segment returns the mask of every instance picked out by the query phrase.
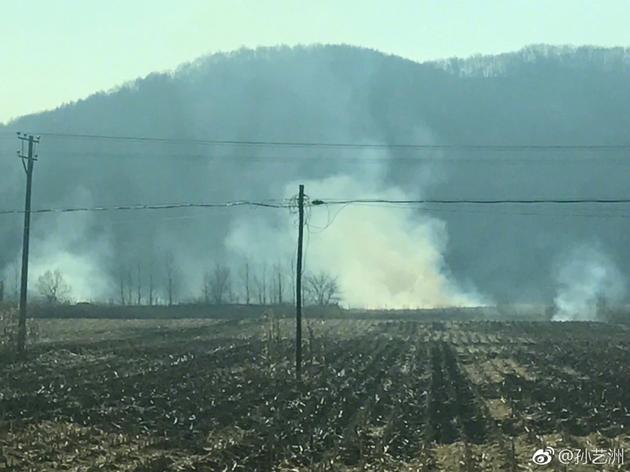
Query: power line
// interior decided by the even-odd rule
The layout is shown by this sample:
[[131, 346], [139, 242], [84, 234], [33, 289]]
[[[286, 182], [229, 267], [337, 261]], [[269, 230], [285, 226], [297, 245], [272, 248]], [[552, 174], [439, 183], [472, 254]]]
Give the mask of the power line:
[[[630, 213], [556, 213], [529, 211], [516, 211], [476, 210], [469, 208], [455, 208], [451, 207], [445, 208], [428, 208], [421, 205], [414, 207], [425, 212], [447, 213], [474, 214], [494, 216], [537, 216], [560, 217], [572, 217], [595, 218], [607, 219], [610, 218], [620, 218], [625, 219], [630, 218]], [[397, 206], [393, 205], [379, 204], [357, 204], [362, 207], [394, 209], [405, 209], [410, 208], [401, 205]], [[340, 211], [348, 206], [346, 205], [340, 207]], [[331, 225], [326, 225], [322, 230], [326, 228]]]
[[[159, 210], [189, 208], [228, 208], [246, 206], [253, 207], [276, 208], [289, 208], [289, 202], [273, 203], [277, 200], [270, 200], [268, 201], [236, 201], [212, 203], [183, 203], [161, 204], [141, 204], [125, 205], [106, 207], [85, 207], [63, 208], [52, 208], [31, 210], [31, 213], [59, 213], [90, 212], [124, 211], [147, 210]], [[19, 214], [24, 213], [24, 210], [0, 210], [0, 215], [15, 214]]]
[[[338, 205], [342, 207], [331, 219], [330, 216], [324, 228], [315, 228], [320, 232], [332, 224], [341, 210], [348, 206], [355, 205], [386, 208], [409, 206], [415, 206], [427, 211], [454, 211], [474, 213], [483, 213], [466, 208], [455, 210], [423, 207], [429, 204], [464, 205], [502, 205], [506, 204], [525, 205], [554, 204], [560, 205], [605, 204], [630, 204], [630, 199], [563, 199], [495, 200], [472, 200], [460, 199], [440, 200], [434, 199], [410, 200], [366, 199], [340, 200], [305, 199], [304, 206], [308, 209], [314, 206], [329, 206]], [[250, 207], [284, 209], [295, 210], [295, 203], [290, 199], [270, 199], [261, 201], [239, 200], [222, 202], [200, 203], [187, 202], [181, 203], [153, 204], [136, 204], [112, 206], [90, 207], [49, 208], [31, 210], [31, 214], [93, 212], [156, 210], [196, 208], [219, 208]], [[630, 215], [617, 213], [595, 214], [563, 214], [557, 216], [630, 217]], [[13, 210], [0, 210], [0, 215], [24, 214], [25, 210], [11, 209]], [[548, 215], [553, 216], [557, 214], [539, 213], [504, 212], [499, 214], [513, 214]]]
[[251, 154], [247, 155], [239, 154], [214, 155], [199, 153], [173, 153], [105, 152], [58, 151], [48, 150], [49, 155], [59, 154], [63, 157], [77, 157], [85, 159], [96, 158], [151, 159], [169, 158], [205, 161], [210, 160], [222, 160], [228, 162], [235, 160], [246, 160], [252, 163], [294, 163], [302, 161], [328, 161], [333, 160], [337, 163], [392, 162], [418, 163], [425, 162], [439, 162], [476, 163], [485, 162], [497, 164], [507, 163], [512, 164], [530, 163], [543, 164], [551, 164], [568, 162], [575, 163], [600, 163], [630, 165], [630, 158], [607, 155], [602, 155], [583, 157], [530, 157], [524, 158], [502, 157], [465, 157], [414, 155], [366, 155], [354, 156], [322, 154], [314, 155], [285, 155], [273, 154], [261, 155]]
[[128, 142], [148, 142], [170, 144], [204, 145], [211, 146], [244, 146], [253, 147], [264, 146], [298, 148], [335, 148], [388, 150], [393, 149], [432, 150], [453, 150], [518, 151], [559, 150], [565, 151], [576, 150], [596, 150], [600, 151], [615, 150], [630, 150], [630, 143], [620, 144], [529, 144], [504, 145], [500, 144], [437, 144], [415, 143], [361, 143], [339, 142], [302, 141], [262, 140], [233, 140], [155, 137], [150, 136], [112, 135], [48, 132], [41, 132], [37, 135], [51, 138], [104, 140]]
[[[416, 200], [361, 199], [347, 200], [330, 200], [316, 199], [309, 202], [313, 206], [329, 206], [336, 205], [341, 206], [334, 218], [345, 208], [352, 205], [382, 208], [401, 208], [413, 206], [423, 211], [434, 212], [444, 212], [489, 215], [541, 216], [599, 218], [605, 219], [610, 218], [630, 218], [630, 213], [550, 213], [531, 211], [485, 211], [473, 210], [467, 206], [472, 205], [534, 205], [545, 204], [560, 205], [571, 205], [594, 204], [598, 205], [611, 204], [625, 204], [630, 203], [630, 199], [554, 199], [502, 200], [438, 200], [434, 199]], [[426, 208], [427, 204], [445, 204], [450, 208]], [[332, 222], [329, 215], [329, 222], [319, 232], [329, 227]], [[462, 204], [463, 207], [451, 208]]]
[[353, 199], [349, 200], [329, 199], [315, 199], [309, 203], [315, 206], [322, 205], [336, 205], [359, 204], [367, 203], [368, 204], [376, 203], [396, 205], [413, 205], [436, 204], [459, 205], [493, 205], [512, 204], [527, 205], [550, 204], [568, 204], [572, 205], [585, 204], [625, 204], [630, 203], [630, 199], [432, 199], [410, 200], [370, 199]]

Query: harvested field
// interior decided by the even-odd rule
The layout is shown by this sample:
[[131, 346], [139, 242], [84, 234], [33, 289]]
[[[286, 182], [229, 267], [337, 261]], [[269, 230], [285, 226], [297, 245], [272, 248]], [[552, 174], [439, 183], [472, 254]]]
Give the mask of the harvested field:
[[0, 470], [35, 471], [65, 470], [82, 471], [112, 470], [139, 471], [371, 470], [375, 471], [448, 470], [478, 471], [555, 470], [628, 470], [627, 462], [601, 465], [575, 463], [564, 468], [556, 459], [547, 467], [534, 464], [531, 456], [538, 448], [630, 450], [630, 327], [622, 324], [529, 322], [310, 320], [304, 327], [304, 372], [302, 385], [295, 384], [293, 365], [293, 323], [289, 320], [67, 320], [39, 320], [39, 338], [26, 361], [4, 360], [0, 366]]

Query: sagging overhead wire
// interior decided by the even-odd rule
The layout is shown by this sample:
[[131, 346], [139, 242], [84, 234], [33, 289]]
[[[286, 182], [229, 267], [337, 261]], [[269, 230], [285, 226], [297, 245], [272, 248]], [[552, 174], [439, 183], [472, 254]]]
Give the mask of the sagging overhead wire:
[[[599, 205], [610, 204], [625, 204], [630, 203], [630, 199], [537, 199], [517, 200], [501, 199], [489, 200], [457, 200], [453, 199], [443, 200], [434, 199], [414, 200], [364, 199], [345, 200], [333, 199], [313, 199], [310, 206], [340, 206], [331, 221], [328, 211], [328, 222], [319, 232], [323, 231], [330, 226], [338, 214], [344, 209], [353, 205], [374, 208], [399, 208], [403, 209], [413, 207], [421, 211], [434, 212], [444, 212], [489, 215], [541, 216], [562, 217], [609, 218], [630, 218], [630, 213], [551, 213], [531, 211], [499, 211], [493, 210], [483, 211], [470, 208], [470, 206], [481, 205], [497, 206], [501, 205], [532, 206], [549, 204], [556, 205], [570, 205], [595, 204]], [[444, 204], [447, 208], [428, 208], [427, 204]]]
[[601, 151], [610, 150], [630, 150], [630, 143], [620, 144], [516, 144], [512, 145], [498, 144], [437, 144], [415, 143], [380, 143], [305, 141], [267, 140], [240, 140], [181, 138], [146, 136], [91, 134], [53, 132], [42, 132], [34, 133], [43, 137], [63, 139], [98, 140], [132, 142], [218, 146], [276, 147], [299, 148], [333, 148], [390, 150], [395, 149], [432, 150], [462, 150], [507, 151], [566, 150], [597, 150]]
[[413, 200], [373, 199], [366, 198], [362, 199], [316, 199], [311, 201], [311, 205], [315, 206], [324, 205], [370, 204], [409, 205], [441, 204], [452, 205], [498, 205], [507, 204], [528, 205], [551, 204], [568, 204], [572, 205], [585, 204], [626, 204], [630, 203], [630, 198], [608, 199], [425, 199]]
[[[486, 210], [448, 206], [440, 208], [432, 208], [421, 205], [411, 207], [423, 212], [436, 213], [446, 213], [469, 214], [493, 216], [543, 216], [556, 218], [567, 217], [599, 218], [603, 219], [616, 218], [626, 219], [630, 217], [630, 213], [586, 213], [582, 212], [578, 213], [555, 212], [527, 211], [514, 211], [496, 210], [496, 206]], [[358, 206], [372, 208], [389, 209], [408, 210], [410, 206], [377, 204], [358, 204]], [[347, 208], [344, 204], [340, 209]]]
[[[351, 205], [379, 206], [384, 207], [406, 205], [449, 204], [457, 205], [462, 204], [517, 204], [521, 205], [528, 204], [619, 204], [630, 203], [630, 199], [584, 199], [562, 200], [558, 199], [510, 200], [439, 200], [435, 199], [411, 200], [366, 199], [346, 200], [327, 200], [315, 199], [304, 203], [305, 207], [341, 205], [342, 209]], [[157, 210], [185, 208], [225, 208], [243, 206], [278, 208], [286, 208], [295, 213], [297, 209], [294, 199], [288, 200], [248, 201], [242, 200], [238, 201], [207, 203], [180, 203], [158, 204], [137, 204], [106, 207], [84, 207], [39, 209], [31, 210], [31, 213], [91, 212], [112, 211]], [[0, 214], [17, 214], [24, 213], [24, 210], [0, 210]]]
[[[329, 212], [327, 222], [323, 228], [315, 227], [317, 233], [322, 231], [332, 224], [339, 213], [345, 208], [353, 205], [368, 206], [386, 208], [412, 206], [428, 211], [447, 211], [446, 209], [426, 208], [428, 204], [440, 204], [452, 206], [461, 205], [458, 211], [480, 213], [465, 207], [472, 205], [543, 205], [547, 204], [558, 205], [570, 205], [595, 204], [599, 205], [612, 204], [630, 204], [630, 199], [487, 199], [483, 200], [467, 199], [431, 199], [409, 200], [373, 199], [311, 199], [305, 195], [306, 225], [310, 224], [311, 208], [321, 206], [338, 206], [342, 207], [331, 217]], [[56, 208], [35, 209], [30, 211], [34, 214], [53, 213], [97, 212], [182, 209], [191, 208], [220, 208], [251, 207], [287, 209], [293, 214], [297, 214], [297, 202], [295, 197], [289, 199], [247, 200], [240, 200], [220, 202], [198, 203], [193, 202], [156, 204], [134, 204], [111, 206]], [[608, 213], [606, 214], [571, 214], [573, 216], [629, 217], [629, 215]], [[0, 210], [0, 215], [23, 214], [25, 210]], [[515, 214], [548, 215], [544, 213], [526, 213], [512, 212]]]
[[[290, 203], [286, 201], [271, 200], [265, 201], [254, 201], [241, 200], [237, 201], [206, 203], [180, 203], [158, 204], [140, 204], [124, 205], [104, 207], [85, 207], [63, 208], [52, 208], [31, 210], [31, 213], [39, 214], [42, 213], [62, 213], [85, 212], [131, 211], [140, 210], [160, 210], [190, 208], [227, 208], [248, 206], [253, 207], [276, 208], [290, 208]], [[24, 214], [25, 210], [0, 210], [0, 215], [15, 214]]]
[[150, 160], [165, 159], [174, 159], [192, 162], [223, 161], [227, 162], [236, 161], [246, 161], [252, 164], [282, 164], [300, 162], [323, 161], [333, 161], [344, 164], [360, 164], [371, 163], [380, 164], [384, 162], [409, 165], [428, 162], [443, 163], [466, 163], [507, 164], [513, 165], [524, 164], [550, 165], [565, 163], [583, 164], [602, 163], [624, 166], [630, 165], [630, 158], [623, 156], [598, 154], [589, 156], [564, 155], [551, 157], [538, 155], [525, 157], [485, 156], [459, 156], [445, 155], [441, 152], [437, 156], [429, 153], [397, 155], [386, 154], [366, 155], [348, 155], [343, 153], [329, 154], [324, 153], [310, 154], [291, 154], [279, 153], [275, 154], [267, 153], [263, 155], [254, 153], [246, 154], [240, 153], [218, 154], [174, 152], [170, 153], [138, 152], [123, 151], [119, 152], [83, 151], [60, 151], [53, 148], [48, 151], [53, 158], [60, 154], [63, 158], [98, 159], [107, 159], [112, 158], [129, 160], [146, 159]]

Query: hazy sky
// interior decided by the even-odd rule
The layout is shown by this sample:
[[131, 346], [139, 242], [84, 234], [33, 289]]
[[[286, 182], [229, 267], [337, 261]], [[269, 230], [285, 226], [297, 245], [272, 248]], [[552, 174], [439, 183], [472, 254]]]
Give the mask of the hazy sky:
[[157, 70], [166, 70], [207, 53], [263, 45], [325, 43], [345, 43], [373, 48], [420, 61], [446, 57], [510, 51], [532, 43], [568, 44], [591, 44], [607, 46], [630, 46], [630, 0], [391, 0], [387, 1], [349, 0], [2, 0], [0, 10], [0, 122], [28, 113], [53, 107]]

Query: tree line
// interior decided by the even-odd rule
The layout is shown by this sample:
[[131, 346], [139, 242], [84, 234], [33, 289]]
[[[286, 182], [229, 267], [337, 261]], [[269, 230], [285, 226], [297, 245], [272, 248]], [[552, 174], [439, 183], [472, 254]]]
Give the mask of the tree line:
[[[161, 268], [152, 263], [146, 264], [139, 262], [134, 264], [120, 265], [117, 276], [115, 293], [105, 300], [92, 300], [124, 305], [173, 305], [183, 302], [192, 302], [219, 305], [223, 304], [270, 305], [295, 304], [295, 268], [293, 264], [255, 264], [247, 260], [237, 267], [232, 267], [219, 262], [210, 265], [204, 272], [199, 289], [184, 287], [182, 274], [172, 255], [167, 255]], [[330, 273], [323, 271], [303, 274], [303, 304], [323, 306], [341, 303], [341, 293], [337, 277]], [[37, 278], [34, 287], [42, 301], [52, 304], [73, 302], [72, 288], [61, 270], [57, 268], [45, 271]], [[0, 281], [0, 302], [5, 297], [4, 283]], [[188, 294], [182, 297], [185, 288]]]

